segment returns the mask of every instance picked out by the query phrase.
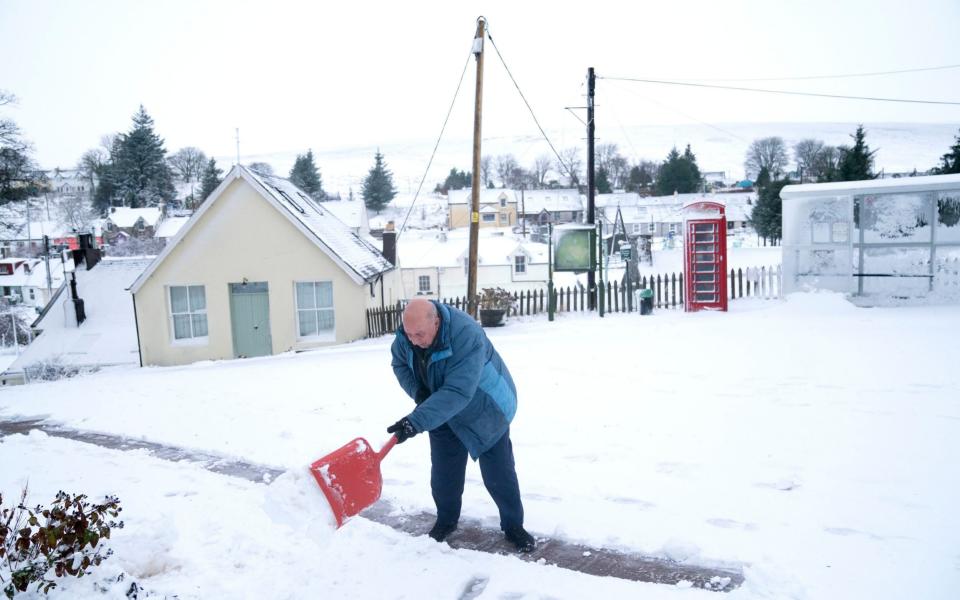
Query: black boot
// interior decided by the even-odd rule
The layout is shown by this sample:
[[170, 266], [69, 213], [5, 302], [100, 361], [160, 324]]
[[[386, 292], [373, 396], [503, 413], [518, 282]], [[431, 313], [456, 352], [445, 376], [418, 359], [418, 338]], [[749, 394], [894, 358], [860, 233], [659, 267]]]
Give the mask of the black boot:
[[518, 552], [524, 553], [528, 553], [534, 550], [536, 546], [536, 540], [521, 526], [516, 526], [504, 530], [505, 536], [507, 540], [514, 544]]
[[431, 538], [438, 542], [442, 542], [453, 532], [457, 529], [457, 523], [443, 523], [438, 520], [428, 534]]

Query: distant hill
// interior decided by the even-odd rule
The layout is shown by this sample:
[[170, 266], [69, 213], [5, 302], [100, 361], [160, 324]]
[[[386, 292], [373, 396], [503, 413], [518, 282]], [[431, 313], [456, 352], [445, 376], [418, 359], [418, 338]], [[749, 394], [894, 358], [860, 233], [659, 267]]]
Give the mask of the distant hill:
[[[744, 177], [743, 161], [746, 150], [754, 139], [771, 136], [782, 136], [790, 149], [800, 139], [817, 138], [831, 145], [849, 144], [857, 124], [841, 123], [794, 123], [744, 123], [708, 125], [669, 125], [602, 128], [597, 130], [598, 143], [616, 143], [623, 155], [633, 161], [643, 158], [661, 162], [674, 145], [681, 150], [690, 143], [702, 171], [725, 171], [728, 178], [737, 179]], [[897, 123], [865, 123], [869, 147], [876, 150], [875, 169], [890, 172], [924, 171], [936, 165], [952, 144], [960, 128], [959, 124]], [[327, 191], [335, 194], [339, 191], [345, 198], [350, 188], [358, 196], [361, 192], [363, 179], [372, 165], [375, 147], [334, 148], [314, 148], [314, 154]], [[401, 143], [387, 143], [380, 146], [400, 193], [414, 193], [427, 165], [435, 140], [425, 138]], [[449, 137], [442, 142], [423, 188], [428, 193], [444, 179], [451, 168], [469, 170], [471, 163], [472, 141], [464, 137]], [[512, 152], [524, 168], [529, 168], [538, 155], [553, 153], [542, 137], [525, 135], [510, 138], [502, 137], [483, 140], [483, 154], [493, 156]], [[548, 133], [558, 150], [576, 144], [582, 147], [585, 161], [585, 133], [573, 130]], [[296, 156], [296, 151], [249, 158], [272, 163], [279, 175], [288, 172]]]

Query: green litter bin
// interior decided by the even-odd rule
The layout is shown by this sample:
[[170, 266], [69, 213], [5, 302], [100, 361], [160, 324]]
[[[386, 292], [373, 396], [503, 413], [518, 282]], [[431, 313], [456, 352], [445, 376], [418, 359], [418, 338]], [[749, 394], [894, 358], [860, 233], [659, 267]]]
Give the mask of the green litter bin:
[[640, 298], [639, 307], [640, 315], [648, 315], [652, 314], [653, 308], [653, 289], [642, 289], [639, 293], [639, 300]]

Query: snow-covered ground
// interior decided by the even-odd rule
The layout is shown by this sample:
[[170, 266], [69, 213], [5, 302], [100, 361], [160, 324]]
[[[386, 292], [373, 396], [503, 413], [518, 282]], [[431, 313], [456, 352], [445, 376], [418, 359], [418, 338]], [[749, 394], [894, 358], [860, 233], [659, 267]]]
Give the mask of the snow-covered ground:
[[[541, 317], [514, 319], [504, 328], [487, 330], [519, 384], [520, 404], [512, 433], [529, 530], [541, 535], [701, 564], [744, 563], [745, 583], [728, 598], [956, 599], [960, 585], [960, 468], [960, 375], [955, 365], [960, 306], [857, 309], [835, 294], [805, 294], [778, 301], [737, 300], [728, 314], [657, 311], [653, 316], [562, 314], [552, 323]], [[143, 451], [107, 450], [38, 433], [0, 438], [0, 488], [7, 503], [29, 482], [30, 503], [48, 503], [58, 490], [120, 496], [126, 526], [109, 541], [116, 553], [89, 578], [64, 582], [52, 598], [123, 598], [133, 579], [158, 598], [458, 598], [477, 580], [489, 579], [479, 598], [717, 598], [709, 591], [591, 576], [508, 557], [455, 549], [357, 518], [333, 532], [320, 496], [300, 487], [307, 463], [359, 435], [378, 445], [387, 439], [383, 429], [413, 408], [396, 384], [389, 366], [389, 337], [306, 353], [168, 368], [115, 368], [75, 379], [0, 390], [0, 419], [41, 415], [83, 430], [109, 432], [210, 451], [291, 470], [271, 483], [254, 483], [151, 457]], [[430, 510], [428, 439], [421, 435], [395, 449], [384, 463], [384, 497], [404, 511]], [[463, 513], [496, 527], [496, 510], [483, 488], [476, 464], [469, 465]]]

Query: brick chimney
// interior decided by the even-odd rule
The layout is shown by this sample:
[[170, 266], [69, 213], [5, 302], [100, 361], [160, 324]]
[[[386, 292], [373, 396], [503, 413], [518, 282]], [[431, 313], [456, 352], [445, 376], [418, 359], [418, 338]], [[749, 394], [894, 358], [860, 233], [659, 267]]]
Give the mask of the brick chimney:
[[382, 236], [382, 254], [392, 265], [396, 265], [396, 254], [397, 250], [396, 245], [397, 234], [395, 230], [395, 226], [393, 221], [389, 221], [385, 227]]

